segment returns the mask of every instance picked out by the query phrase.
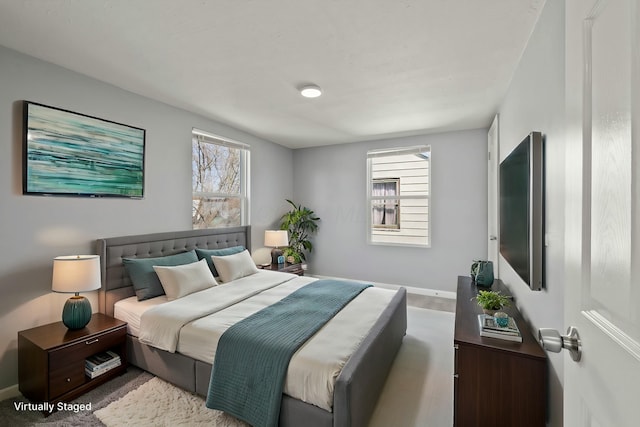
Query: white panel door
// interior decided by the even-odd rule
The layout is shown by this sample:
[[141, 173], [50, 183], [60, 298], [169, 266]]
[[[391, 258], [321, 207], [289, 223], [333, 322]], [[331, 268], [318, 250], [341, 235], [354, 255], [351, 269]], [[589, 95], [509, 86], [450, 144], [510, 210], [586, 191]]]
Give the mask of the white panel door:
[[566, 78], [567, 124], [565, 251], [565, 324], [577, 327], [582, 341], [582, 360], [575, 362], [565, 355], [564, 408], [564, 426], [638, 426], [640, 422], [640, 139], [640, 39], [639, 20], [640, 0], [566, 0]]
[[493, 262], [494, 277], [499, 278], [498, 264], [499, 248], [499, 222], [498, 199], [499, 190], [498, 185], [499, 162], [498, 139], [499, 132], [498, 125], [499, 120], [498, 115], [496, 115], [488, 132], [488, 229], [488, 246], [487, 259]]

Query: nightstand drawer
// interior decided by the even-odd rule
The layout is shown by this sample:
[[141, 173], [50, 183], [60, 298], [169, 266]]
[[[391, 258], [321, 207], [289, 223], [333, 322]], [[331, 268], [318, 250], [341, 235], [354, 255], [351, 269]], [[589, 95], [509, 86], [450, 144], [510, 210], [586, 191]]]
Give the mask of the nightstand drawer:
[[109, 349], [122, 343], [125, 338], [126, 332], [126, 328], [122, 327], [115, 330], [99, 334], [93, 335], [84, 340], [68, 345], [59, 348], [49, 352], [49, 394], [50, 398], [55, 398], [60, 395], [81, 385], [85, 382], [84, 359], [95, 354]]
[[302, 267], [301, 263], [292, 264], [286, 263], [284, 264], [272, 264], [262, 265], [258, 268], [269, 270], [283, 272], [291, 273], [296, 275], [303, 276], [305, 271]]
[[304, 274], [304, 271], [300, 265], [297, 265], [287, 270], [287, 272], [301, 276], [305, 275]]
[[70, 363], [68, 360], [67, 363], [61, 365], [56, 369], [52, 369], [49, 374], [50, 375], [49, 384], [49, 395], [51, 399], [53, 399], [83, 384], [85, 380], [84, 363]]

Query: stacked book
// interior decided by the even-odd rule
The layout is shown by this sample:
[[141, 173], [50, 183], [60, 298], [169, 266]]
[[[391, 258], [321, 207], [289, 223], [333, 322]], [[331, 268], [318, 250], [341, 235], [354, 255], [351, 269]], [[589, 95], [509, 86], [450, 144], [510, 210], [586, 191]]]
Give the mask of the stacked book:
[[480, 333], [480, 336], [495, 338], [518, 342], [522, 342], [522, 337], [515, 321], [512, 317], [508, 317], [508, 325], [504, 327], [499, 326], [493, 316], [483, 314], [479, 314], [478, 317]]
[[88, 357], [85, 361], [85, 372], [88, 377], [92, 379], [97, 377], [121, 365], [121, 359], [119, 355], [112, 351], [106, 351]]

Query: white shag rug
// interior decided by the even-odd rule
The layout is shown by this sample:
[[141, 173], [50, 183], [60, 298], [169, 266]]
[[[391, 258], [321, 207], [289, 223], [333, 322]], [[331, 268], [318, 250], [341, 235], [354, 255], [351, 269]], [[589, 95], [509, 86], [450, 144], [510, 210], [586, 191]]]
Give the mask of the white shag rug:
[[94, 412], [95, 416], [108, 427], [131, 426], [141, 427], [176, 426], [204, 426], [227, 427], [247, 427], [249, 425], [223, 412], [207, 408], [203, 398], [183, 390], [159, 378], [155, 377], [118, 400], [101, 409]]

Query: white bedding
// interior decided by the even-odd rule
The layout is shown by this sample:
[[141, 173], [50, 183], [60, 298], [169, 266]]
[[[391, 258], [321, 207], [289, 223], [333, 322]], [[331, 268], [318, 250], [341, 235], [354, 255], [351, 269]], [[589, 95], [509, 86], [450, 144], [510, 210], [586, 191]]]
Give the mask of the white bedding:
[[[179, 352], [195, 359], [213, 364], [218, 340], [226, 329], [238, 321], [280, 300], [292, 292], [317, 279], [267, 271], [261, 272], [169, 302], [161, 297], [139, 302], [129, 299], [116, 302], [115, 317], [130, 322], [130, 331], [137, 331], [141, 341], [157, 347]], [[334, 383], [341, 369], [369, 331], [378, 317], [394, 296], [394, 291], [377, 288], [368, 288], [354, 299], [294, 354], [289, 366], [284, 392], [293, 397], [331, 411]], [[177, 325], [171, 318], [178, 318]]]
[[119, 301], [114, 305], [114, 318], [127, 322], [127, 333], [138, 338], [140, 329], [140, 320], [143, 313], [153, 306], [169, 302], [166, 295], [156, 297], [141, 301], [138, 301], [137, 297], [133, 296]]

